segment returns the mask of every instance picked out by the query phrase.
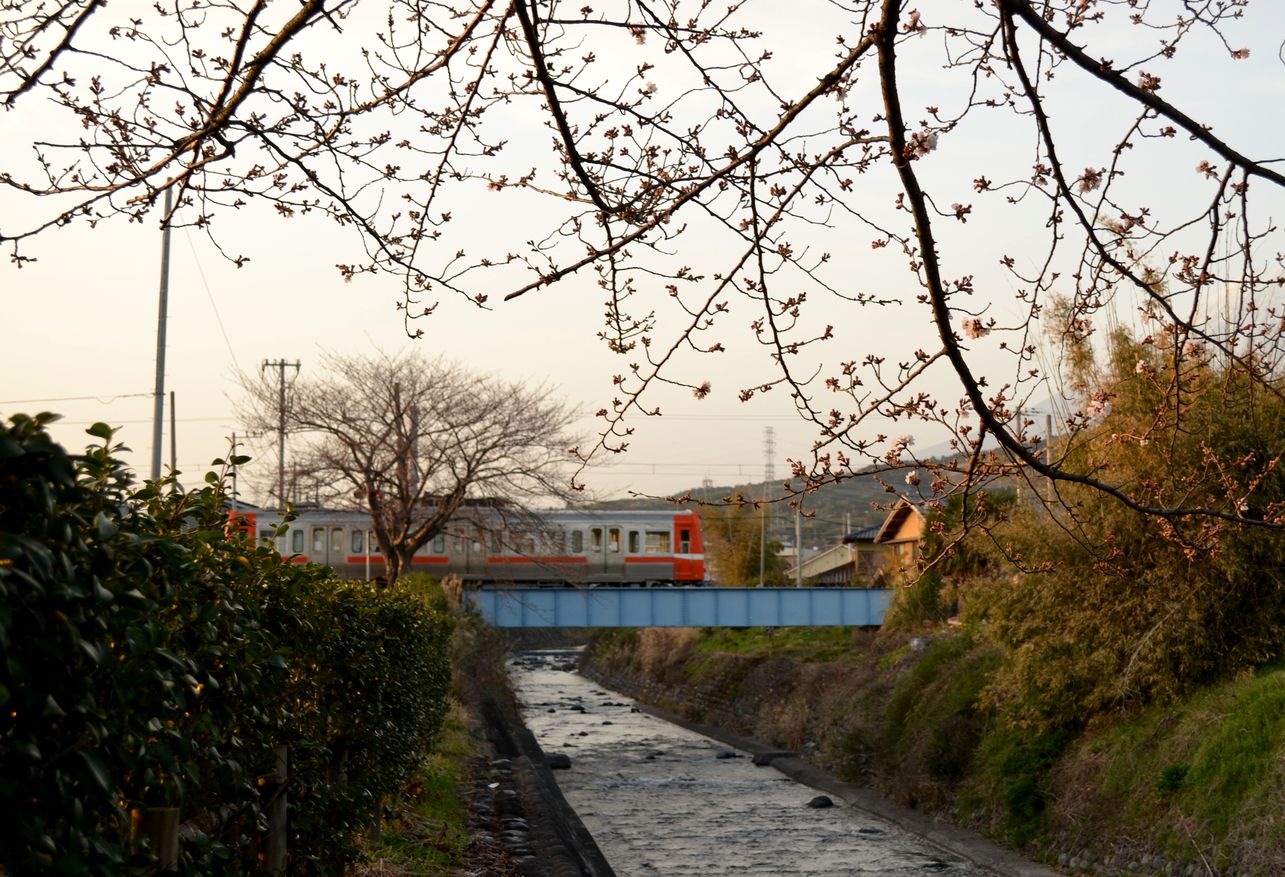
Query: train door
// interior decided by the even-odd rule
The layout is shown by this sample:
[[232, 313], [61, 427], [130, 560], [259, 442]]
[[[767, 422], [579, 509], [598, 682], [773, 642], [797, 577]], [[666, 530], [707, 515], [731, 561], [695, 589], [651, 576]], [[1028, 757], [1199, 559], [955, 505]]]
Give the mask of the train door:
[[308, 555], [308, 561], [315, 563], [325, 563], [327, 538], [326, 537], [326, 527], [315, 525], [311, 527], [310, 549]]
[[588, 554], [591, 559], [588, 565], [591, 580], [600, 579], [607, 572], [607, 561], [605, 531], [604, 527], [591, 527]]
[[314, 525], [311, 529], [311, 551], [308, 558], [310, 562], [326, 564], [336, 568], [345, 565], [347, 559], [344, 528], [339, 526], [330, 526]]
[[485, 559], [482, 529], [474, 527], [471, 532], [466, 532], [464, 537], [465, 545], [465, 574], [479, 574], [485, 570]]
[[623, 580], [623, 563], [621, 555], [622, 545], [622, 533], [620, 527], [607, 527], [607, 554], [604, 565], [604, 572], [609, 580]]

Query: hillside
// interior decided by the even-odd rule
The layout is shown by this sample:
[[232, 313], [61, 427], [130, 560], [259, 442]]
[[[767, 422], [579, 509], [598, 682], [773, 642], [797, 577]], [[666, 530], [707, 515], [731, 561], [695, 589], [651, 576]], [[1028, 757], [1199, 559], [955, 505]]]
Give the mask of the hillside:
[[[887, 492], [874, 475], [864, 474], [838, 484], [825, 485], [803, 499], [800, 528], [804, 545], [811, 547], [823, 547], [835, 544], [848, 529], [871, 526], [882, 522], [897, 494]], [[757, 482], [710, 487], [695, 487], [673, 494], [679, 498], [690, 495], [691, 500], [676, 504], [682, 507], [697, 508], [703, 503], [716, 504], [739, 493], [746, 498], [781, 495], [781, 485]], [[770, 507], [770, 537], [785, 544], [794, 544], [795, 511], [784, 501], [776, 501]], [[657, 509], [674, 507], [676, 502], [662, 498], [625, 498], [594, 503], [592, 507], [604, 509]]]

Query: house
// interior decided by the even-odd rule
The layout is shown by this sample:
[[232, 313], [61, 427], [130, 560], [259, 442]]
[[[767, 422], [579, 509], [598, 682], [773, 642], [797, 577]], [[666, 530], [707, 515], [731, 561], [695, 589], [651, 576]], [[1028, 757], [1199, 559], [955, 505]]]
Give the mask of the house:
[[925, 520], [917, 505], [902, 497], [889, 513], [874, 539], [877, 545], [886, 546], [890, 549], [896, 565], [903, 568], [911, 567], [918, 558], [919, 548], [924, 532]]
[[[911, 566], [917, 559], [920, 540], [924, 530], [924, 518], [916, 505], [903, 497], [890, 511], [883, 524], [854, 530], [844, 535], [841, 543], [803, 561], [801, 573], [803, 579], [818, 586], [844, 587], [855, 584], [859, 586], [881, 586], [896, 569]], [[792, 580], [796, 574], [796, 566], [787, 573]]]

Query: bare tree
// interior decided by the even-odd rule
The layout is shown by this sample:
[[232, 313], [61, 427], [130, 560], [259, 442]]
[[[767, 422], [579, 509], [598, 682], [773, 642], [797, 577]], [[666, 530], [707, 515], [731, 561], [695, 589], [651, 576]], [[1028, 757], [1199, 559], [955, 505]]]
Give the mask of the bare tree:
[[[443, 530], [470, 500], [481, 500], [517, 516], [534, 501], [566, 498], [569, 410], [544, 388], [500, 381], [445, 362], [408, 354], [365, 357], [327, 355], [316, 378], [304, 373], [291, 385], [286, 406], [286, 427], [294, 436], [294, 468], [312, 482], [320, 499], [336, 507], [368, 509], [390, 584], [409, 571], [414, 552]], [[277, 385], [270, 380], [246, 378], [247, 418], [266, 427], [277, 422]]]
[[[417, 336], [446, 296], [480, 305], [540, 293], [564, 278], [591, 273], [605, 293], [604, 343], [624, 358], [597, 442], [581, 455], [624, 450], [633, 419], [658, 413], [647, 392], [664, 383], [712, 392], [689, 353], [720, 355], [741, 324], [766, 352], [762, 371], [741, 379], [740, 398], [782, 391], [817, 432], [811, 452], [796, 455], [790, 478], [805, 491], [870, 467], [918, 482], [923, 465], [900, 434], [929, 423], [949, 436], [959, 457], [918, 486], [928, 494], [971, 489], [992, 479], [1029, 478], [1055, 503], [1058, 484], [1090, 488], [1181, 527], [1198, 521], [1285, 528], [1285, 509], [1253, 488], [1281, 462], [1281, 448], [1244, 460], [1213, 446], [1198, 478], [1179, 477], [1163, 491], [1114, 477], [1109, 467], [1069, 465], [1117, 388], [1077, 368], [1080, 384], [1057, 392], [1064, 357], [1098, 328], [1133, 325], [1176, 357], [1212, 357], [1269, 396], [1281, 396], [1283, 243], [1277, 223], [1285, 186], [1270, 109], [1236, 114], [1237, 131], [1215, 128], [1216, 102], [1194, 111], [1199, 83], [1230, 97], [1251, 88], [1237, 74], [1278, 49], [1237, 28], [1247, 0], [1132, 3], [1121, 0], [988, 0], [976, 3], [855, 0], [782, 15], [779, 4], [623, 0], [570, 6], [550, 0], [256, 0], [246, 3], [170, 0], [145, 11], [92, 0], [7, 4], [0, 13], [0, 101], [14, 113], [37, 103], [46, 114], [31, 135], [32, 161], [0, 173], [18, 210], [7, 210], [0, 239], [20, 266], [37, 236], [69, 224], [154, 216], [162, 189], [176, 189], [178, 207], [161, 221], [196, 226], [223, 242], [221, 215], [262, 202], [290, 222], [321, 214], [356, 232], [362, 254], [336, 266], [346, 278], [387, 272], [401, 278], [407, 330]], [[1185, 369], [1170, 368], [1148, 434], [1092, 439], [1097, 463], [1184, 430]], [[504, 224], [502, 208], [460, 212], [461, 199], [494, 196], [541, 213], [543, 227]], [[1056, 444], [1028, 413], [1054, 387]], [[461, 247], [470, 220], [494, 223], [487, 252]], [[912, 341], [879, 328], [882, 311], [924, 328]], [[1039, 319], [1063, 301], [1049, 359]]]

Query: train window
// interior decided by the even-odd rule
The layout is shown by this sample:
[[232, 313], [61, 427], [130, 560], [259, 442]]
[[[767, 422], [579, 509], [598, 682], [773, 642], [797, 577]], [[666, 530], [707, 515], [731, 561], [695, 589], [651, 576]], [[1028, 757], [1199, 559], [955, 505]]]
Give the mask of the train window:
[[501, 541], [500, 534], [493, 531], [489, 533], [489, 550], [491, 554], [498, 554], [501, 550]]
[[637, 531], [629, 531], [628, 536], [628, 553], [632, 554], [636, 554], [640, 552], [640, 533]]
[[683, 527], [680, 531], [679, 552], [685, 554], [690, 552], [690, 530]]
[[325, 532], [324, 528], [317, 527], [312, 529], [312, 552], [315, 554], [323, 554], [325, 550]]
[[343, 544], [344, 530], [341, 528], [332, 528], [331, 532], [330, 547], [330, 553], [337, 556], [343, 552]]
[[613, 527], [608, 529], [608, 540], [610, 553], [619, 553], [621, 546], [621, 528]]
[[662, 531], [648, 531], [646, 534], [646, 552], [654, 554], [667, 553], [670, 551], [670, 533]]
[[433, 542], [432, 549], [435, 554], [441, 554], [445, 553], [445, 537], [442, 533], [434, 537]]
[[584, 535], [582, 531], [578, 530], [573, 530], [570, 535], [571, 553], [576, 554], [584, 553]]
[[301, 529], [291, 530], [291, 552], [297, 554], [303, 554], [305, 547], [305, 532]]
[[365, 552], [365, 547], [364, 532], [354, 529], [351, 533], [351, 553], [356, 554], [361, 554]]
[[603, 529], [594, 527], [596, 528], [591, 528], [591, 547], [593, 552], [601, 552], [603, 549]]

